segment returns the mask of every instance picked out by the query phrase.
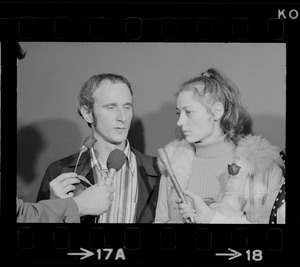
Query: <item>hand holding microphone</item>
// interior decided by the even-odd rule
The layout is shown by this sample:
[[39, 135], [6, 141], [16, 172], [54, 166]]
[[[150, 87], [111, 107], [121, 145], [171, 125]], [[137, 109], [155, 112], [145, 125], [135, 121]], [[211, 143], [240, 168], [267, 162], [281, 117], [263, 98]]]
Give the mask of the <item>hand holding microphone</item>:
[[[184, 204], [188, 204], [188, 202], [177, 180], [174, 172], [172, 168], [171, 167], [166, 151], [162, 148], [161, 148], [159, 149], [158, 150], [158, 154], [159, 158], [162, 162], [164, 165], [168, 173], [172, 183], [176, 191], [178, 196]], [[195, 223], [195, 221], [193, 217], [189, 217], [188, 220], [191, 223]]]
[[63, 173], [58, 176], [49, 183], [50, 191], [50, 199], [58, 198], [62, 198], [73, 197], [74, 195], [73, 191], [76, 189], [75, 184], [76, 184], [80, 183], [80, 179], [78, 178], [76, 173], [72, 172], [74, 173]]
[[180, 213], [184, 219], [186, 218], [193, 217], [196, 223], [211, 223], [212, 220], [215, 214], [215, 211], [208, 206], [202, 198], [198, 195], [192, 192], [185, 190], [183, 190], [184, 194], [190, 198], [192, 200], [194, 208], [193, 208], [189, 205], [182, 203], [177, 202], [178, 204], [178, 208]]

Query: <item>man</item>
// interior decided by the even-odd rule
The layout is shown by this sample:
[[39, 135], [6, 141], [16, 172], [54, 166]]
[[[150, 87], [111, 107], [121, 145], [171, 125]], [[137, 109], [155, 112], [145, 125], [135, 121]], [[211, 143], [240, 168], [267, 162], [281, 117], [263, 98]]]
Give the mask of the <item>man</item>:
[[69, 178], [62, 183], [54, 178], [64, 172], [72, 172], [75, 168], [78, 174], [85, 176], [91, 184], [97, 183], [97, 180], [107, 177], [107, 168], [106, 164], [109, 154], [115, 149], [120, 149], [126, 154], [126, 161], [123, 167], [116, 174], [113, 178], [112, 183], [115, 190], [114, 200], [108, 211], [98, 218], [88, 218], [92, 221], [100, 223], [152, 223], [154, 219], [158, 193], [158, 188], [160, 176], [155, 157], [147, 156], [130, 146], [127, 136], [129, 131], [133, 116], [133, 95], [130, 83], [122, 76], [114, 74], [101, 74], [93, 76], [83, 84], [79, 94], [79, 113], [84, 119], [91, 129], [91, 136], [96, 141], [92, 146], [92, 148], [83, 153], [76, 153], [70, 156], [52, 163], [48, 168], [45, 174], [39, 191], [37, 200], [47, 199], [53, 196], [63, 198], [75, 194], [82, 187], [89, 186], [81, 181], [77, 184]]
[[[114, 189], [109, 185], [103, 183], [88, 188], [73, 198], [69, 197], [64, 199], [54, 199], [42, 201], [38, 203], [27, 203], [17, 197], [16, 208], [16, 216], [17, 222], [26, 222], [30, 223], [35, 222], [57, 222], [80, 223], [80, 216], [89, 215], [100, 215], [108, 209], [113, 199], [113, 195]], [[70, 179], [75, 182], [80, 181], [76, 173], [64, 173], [55, 179], [62, 182], [67, 179]], [[17, 44], [17, 61], [25, 58], [26, 54], [18, 42]], [[1, 177], [1, 170], [0, 172], [0, 179]], [[1, 164], [1, 157], [0, 162]]]

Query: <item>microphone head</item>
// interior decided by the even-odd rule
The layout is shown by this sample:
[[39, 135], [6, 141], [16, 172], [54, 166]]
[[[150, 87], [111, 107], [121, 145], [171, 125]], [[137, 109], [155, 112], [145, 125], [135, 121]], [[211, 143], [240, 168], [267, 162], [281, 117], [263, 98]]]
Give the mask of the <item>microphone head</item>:
[[98, 141], [91, 135], [88, 135], [90, 136], [86, 137], [83, 143], [83, 146], [87, 148], [88, 149], [89, 149], [94, 146], [94, 143]]
[[122, 167], [124, 164], [126, 160], [126, 156], [124, 152], [122, 150], [118, 149], [114, 149], [109, 155], [107, 159], [107, 168], [110, 169], [114, 169], [117, 171], [119, 171]]

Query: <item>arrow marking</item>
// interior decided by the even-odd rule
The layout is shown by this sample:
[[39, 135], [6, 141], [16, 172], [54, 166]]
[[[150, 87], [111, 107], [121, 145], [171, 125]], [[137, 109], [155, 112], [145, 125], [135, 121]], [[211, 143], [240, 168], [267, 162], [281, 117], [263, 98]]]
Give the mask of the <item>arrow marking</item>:
[[83, 252], [73, 253], [68, 253], [68, 255], [82, 255], [84, 256], [80, 258], [80, 260], [84, 259], [93, 255], [94, 255], [94, 253], [90, 251], [83, 248], [79, 248], [83, 251], [85, 252], [81, 253]]
[[219, 256], [231, 256], [231, 257], [227, 259], [230, 260], [231, 260], [238, 257], [242, 255], [241, 253], [232, 249], [228, 248], [229, 252], [230, 251], [234, 253], [217, 253], [214, 255]]

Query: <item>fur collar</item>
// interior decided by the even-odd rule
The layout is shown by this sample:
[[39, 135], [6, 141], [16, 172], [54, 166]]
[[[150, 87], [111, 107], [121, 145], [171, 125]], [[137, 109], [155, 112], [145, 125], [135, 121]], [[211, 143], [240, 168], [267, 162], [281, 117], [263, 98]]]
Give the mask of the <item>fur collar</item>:
[[[235, 156], [235, 164], [241, 167], [238, 177], [241, 179], [248, 176], [255, 177], [261, 179], [263, 173], [267, 171], [273, 164], [277, 164], [282, 168], [284, 168], [284, 164], [279, 154], [279, 151], [277, 147], [273, 146], [265, 139], [260, 136], [254, 135], [247, 135], [239, 141], [234, 152]], [[166, 145], [165, 149], [168, 155], [170, 163], [178, 181], [182, 188], [187, 188], [188, 183], [192, 172], [192, 164], [195, 153], [195, 147], [183, 139], [181, 140], [175, 140]], [[158, 158], [158, 165], [162, 174], [166, 175], [166, 170], [164, 165]], [[227, 173], [223, 175], [229, 175]]]
[[[187, 188], [188, 183], [192, 172], [192, 167], [193, 159], [195, 155], [195, 151], [194, 146], [190, 144], [183, 139], [181, 140], [175, 140], [171, 142], [164, 147], [169, 159], [169, 161], [179, 183], [182, 188]], [[158, 157], [158, 165], [161, 173], [167, 177], [167, 173], [166, 169], [164, 165]], [[169, 179], [166, 181], [170, 182]]]
[[247, 135], [239, 142], [235, 152], [236, 159], [236, 163], [241, 162], [242, 164], [246, 164], [245, 168], [248, 175], [254, 175], [259, 173], [263, 173], [270, 168], [272, 164], [276, 164], [283, 168], [284, 164], [280, 156], [278, 148], [272, 145], [265, 139], [260, 136], [252, 135]]

